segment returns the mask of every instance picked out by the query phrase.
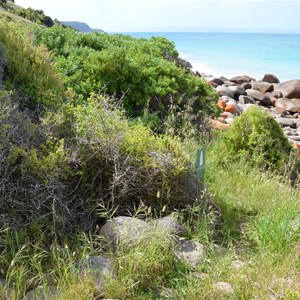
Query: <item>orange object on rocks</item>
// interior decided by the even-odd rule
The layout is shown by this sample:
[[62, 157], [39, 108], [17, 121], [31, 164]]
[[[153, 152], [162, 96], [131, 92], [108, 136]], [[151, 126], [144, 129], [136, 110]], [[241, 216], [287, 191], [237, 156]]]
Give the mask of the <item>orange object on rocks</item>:
[[218, 107], [224, 111], [225, 111], [226, 107], [226, 102], [223, 100], [219, 100], [217, 104]]
[[226, 104], [225, 111], [225, 112], [229, 112], [233, 114], [235, 114], [239, 112], [236, 110], [236, 106], [233, 104], [228, 104], [227, 106]]
[[222, 123], [218, 121], [210, 119], [208, 122], [213, 128], [220, 129], [228, 129], [230, 126], [227, 124]]

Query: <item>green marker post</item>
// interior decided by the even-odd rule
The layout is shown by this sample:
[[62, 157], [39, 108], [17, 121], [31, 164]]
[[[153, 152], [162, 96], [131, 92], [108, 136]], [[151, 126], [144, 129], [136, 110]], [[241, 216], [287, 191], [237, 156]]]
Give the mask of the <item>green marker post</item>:
[[205, 170], [205, 150], [203, 147], [202, 149], [198, 149], [196, 153], [196, 175], [199, 180], [203, 182], [204, 182]]

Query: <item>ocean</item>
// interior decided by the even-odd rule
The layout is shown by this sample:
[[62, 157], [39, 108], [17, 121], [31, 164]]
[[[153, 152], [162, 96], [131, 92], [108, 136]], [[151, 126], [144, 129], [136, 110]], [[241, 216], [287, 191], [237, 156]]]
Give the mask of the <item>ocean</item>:
[[300, 79], [300, 34], [278, 34], [272, 33], [268, 34], [260, 33], [237, 33], [193, 32], [189, 33], [181, 32], [177, 33], [173, 32], [134, 32], [136, 33], [125, 33], [138, 38], [149, 38], [152, 36], [163, 36], [174, 42], [181, 58], [188, 60], [193, 66], [194, 71], [202, 72], [208, 75], [231, 77], [239, 75], [248, 75], [253, 77], [258, 80], [262, 78], [265, 73], [273, 73], [282, 81], [293, 79]]

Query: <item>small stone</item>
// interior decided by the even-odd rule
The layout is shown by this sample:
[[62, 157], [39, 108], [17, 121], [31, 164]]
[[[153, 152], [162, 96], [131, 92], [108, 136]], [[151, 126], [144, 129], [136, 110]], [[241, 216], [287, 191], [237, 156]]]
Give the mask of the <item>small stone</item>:
[[201, 264], [204, 260], [205, 255], [204, 246], [198, 242], [191, 240], [187, 240], [183, 239], [177, 241], [175, 247], [175, 256], [181, 261], [185, 263], [186, 263], [192, 267], [196, 267]]
[[107, 257], [101, 256], [92, 256], [77, 262], [76, 265], [78, 270], [80, 274], [85, 275], [91, 275], [94, 282], [94, 284], [96, 288], [99, 293], [103, 293], [103, 286], [105, 282], [106, 279], [114, 278], [115, 276], [112, 260]]
[[214, 284], [213, 283], [213, 288], [216, 290], [221, 294], [228, 296], [233, 296], [234, 292], [234, 290], [231, 285], [230, 283], [226, 282], [218, 282]]
[[178, 216], [173, 214], [173, 215], [166, 216], [162, 218], [155, 220], [154, 223], [155, 226], [164, 230], [169, 234], [174, 235], [176, 235], [180, 237], [184, 237], [187, 236], [188, 232], [188, 230], [186, 226], [182, 225], [178, 222]]
[[201, 272], [192, 272], [193, 277], [201, 280], [206, 280], [209, 276], [207, 273]]
[[25, 297], [22, 298], [22, 300], [47, 300], [52, 298], [58, 296], [59, 293], [57, 287], [55, 286], [49, 286], [47, 287], [40, 287], [33, 290], [26, 294]]
[[126, 245], [126, 246], [130, 247], [139, 242], [145, 235], [149, 231], [151, 227], [145, 222], [136, 218], [130, 217], [120, 216], [110, 220], [102, 227], [100, 231], [100, 235], [101, 235], [107, 239], [108, 244], [115, 246], [118, 244]]
[[234, 269], [238, 270], [246, 266], [246, 263], [243, 262], [239, 260], [236, 260], [232, 262], [231, 267]]

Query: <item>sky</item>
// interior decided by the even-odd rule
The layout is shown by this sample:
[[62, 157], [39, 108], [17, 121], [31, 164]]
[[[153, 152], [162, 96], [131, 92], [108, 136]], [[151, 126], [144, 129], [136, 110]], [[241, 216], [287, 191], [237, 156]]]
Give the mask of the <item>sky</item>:
[[15, 0], [15, 3], [24, 7], [31, 7], [37, 9], [41, 9], [48, 15], [61, 21], [79, 21], [87, 23], [92, 28], [102, 29], [107, 32], [144, 32], [190, 31], [247, 32], [275, 32], [300, 33], [300, 0], [283, 0], [279, 1], [269, 0], [161, 0], [50, 0]]

